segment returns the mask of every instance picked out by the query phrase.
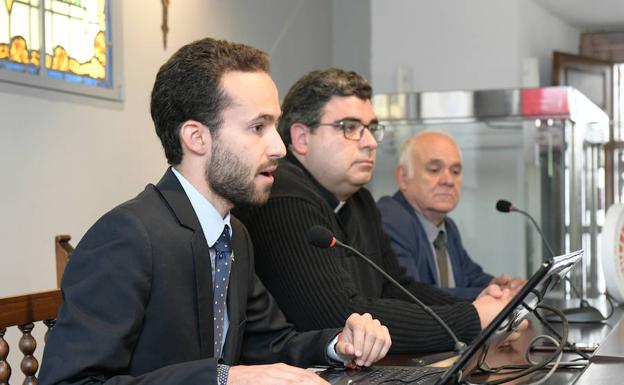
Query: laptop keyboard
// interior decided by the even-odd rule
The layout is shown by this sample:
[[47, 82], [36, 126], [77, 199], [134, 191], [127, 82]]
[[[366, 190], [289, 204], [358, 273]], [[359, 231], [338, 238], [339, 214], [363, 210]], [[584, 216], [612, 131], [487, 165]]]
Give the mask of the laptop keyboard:
[[[362, 383], [379, 385], [404, 384], [422, 384], [435, 382], [446, 369], [437, 368], [417, 367], [419, 368], [411, 367], [400, 368], [398, 367], [375, 367], [367, 374]], [[356, 381], [355, 384], [361, 383], [360, 381]]]
[[[396, 366], [388, 367], [380, 366], [366, 369], [359, 371], [344, 372], [332, 380], [331, 376], [321, 376], [333, 384], [345, 384], [354, 385], [358, 384], [363, 385], [388, 385], [411, 384], [421, 385], [435, 383], [447, 369], [443, 368], [415, 367], [400, 367]], [[340, 377], [341, 381], [335, 381]]]

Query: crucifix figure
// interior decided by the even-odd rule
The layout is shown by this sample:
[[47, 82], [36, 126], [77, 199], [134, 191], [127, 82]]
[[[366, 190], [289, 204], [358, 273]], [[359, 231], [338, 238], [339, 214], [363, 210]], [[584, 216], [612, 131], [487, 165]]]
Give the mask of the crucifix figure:
[[162, 6], [163, 6], [162, 21], [161, 29], [163, 34], [163, 44], [165, 50], [167, 46], [167, 35], [169, 30], [168, 25], [168, 9], [170, 1], [171, 0], [161, 0]]

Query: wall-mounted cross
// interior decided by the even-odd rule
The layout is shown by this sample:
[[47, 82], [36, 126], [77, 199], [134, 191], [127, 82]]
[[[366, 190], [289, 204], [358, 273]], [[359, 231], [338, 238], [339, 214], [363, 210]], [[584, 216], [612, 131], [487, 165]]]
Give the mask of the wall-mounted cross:
[[163, 35], [163, 46], [165, 50], [167, 47], [167, 35], [169, 30], [168, 23], [168, 9], [170, 1], [171, 0], [161, 0], [162, 5], [163, 9], [162, 14], [162, 23], [161, 28]]

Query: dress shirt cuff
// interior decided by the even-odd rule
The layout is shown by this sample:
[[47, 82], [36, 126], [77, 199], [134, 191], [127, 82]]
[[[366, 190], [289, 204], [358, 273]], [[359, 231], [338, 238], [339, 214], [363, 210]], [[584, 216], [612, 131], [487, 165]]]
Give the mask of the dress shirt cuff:
[[229, 370], [230, 366], [222, 364], [218, 364], [217, 367], [217, 385], [226, 385], [228, 380]]
[[340, 365], [344, 365], [350, 361], [342, 358], [336, 351], [336, 346], [340, 339], [342, 332], [338, 333], [330, 342], [327, 347], [326, 352], [329, 363], [336, 366]]

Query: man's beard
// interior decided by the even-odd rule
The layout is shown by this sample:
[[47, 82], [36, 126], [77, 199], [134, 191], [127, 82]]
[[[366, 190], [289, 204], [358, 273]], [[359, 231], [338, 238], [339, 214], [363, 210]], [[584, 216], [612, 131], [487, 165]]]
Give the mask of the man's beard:
[[[254, 182], [254, 176], [256, 173], [252, 171], [252, 167], [245, 164], [233, 153], [226, 149], [224, 145], [217, 140], [213, 140], [212, 145], [212, 153], [209, 167], [206, 170], [206, 179], [211, 189], [220, 196], [236, 206], [241, 205], [260, 205], [266, 203], [269, 197], [271, 186], [261, 189], [256, 189]], [[272, 160], [257, 169], [261, 169], [278, 163], [276, 160]]]

